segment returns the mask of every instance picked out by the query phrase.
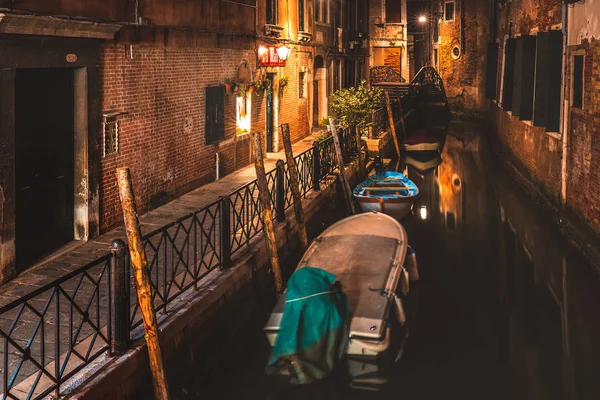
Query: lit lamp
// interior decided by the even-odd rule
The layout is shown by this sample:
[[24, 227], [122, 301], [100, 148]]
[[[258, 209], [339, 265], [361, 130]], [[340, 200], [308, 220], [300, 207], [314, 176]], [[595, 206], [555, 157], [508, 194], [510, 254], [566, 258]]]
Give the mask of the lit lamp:
[[287, 61], [288, 58], [291, 53], [292, 49], [284, 44], [276, 49], [278, 56], [281, 61]]
[[419, 15], [418, 21], [419, 23], [423, 23], [427, 22], [427, 17], [423, 15], [421, 15], [420, 17]]

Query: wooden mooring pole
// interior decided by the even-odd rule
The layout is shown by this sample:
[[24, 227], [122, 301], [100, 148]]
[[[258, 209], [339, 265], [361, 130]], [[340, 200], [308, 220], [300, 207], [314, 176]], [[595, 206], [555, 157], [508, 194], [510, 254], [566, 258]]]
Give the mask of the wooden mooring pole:
[[297, 166], [294, 157], [289, 128], [289, 124], [283, 124], [281, 127], [281, 131], [290, 179], [290, 187], [292, 194], [294, 205], [294, 209], [302, 250], [303, 252], [308, 246], [308, 241], [300, 191], [299, 174]]
[[352, 195], [348, 180], [345, 174], [345, 171], [342, 153], [340, 141], [338, 136], [333, 118], [329, 118], [329, 123], [333, 139], [337, 157], [340, 174], [342, 182], [343, 189], [346, 199], [348, 203], [350, 213], [355, 215], [356, 211], [352, 199]]
[[268, 186], [264, 164], [264, 159], [261, 136], [261, 133], [254, 133], [255, 155], [255, 167], [257, 178], [257, 182], [259, 190], [259, 196], [262, 208], [262, 212], [267, 250], [270, 259], [274, 280], [275, 290], [277, 294], [283, 293], [283, 281], [279, 261], [276, 241], [274, 227], [270, 193]]
[[163, 364], [156, 318], [152, 303], [150, 280], [147, 268], [147, 262], [138, 217], [136, 204], [131, 181], [130, 168], [124, 167], [116, 171], [123, 214], [130, 256], [130, 262], [134, 277], [139, 307], [142, 315], [145, 332], [144, 336], [147, 344], [151, 371], [153, 377], [154, 391], [157, 400], [169, 400], [168, 384]]
[[396, 133], [395, 124], [393, 119], [393, 115], [390, 102], [388, 91], [384, 91], [385, 96], [386, 100], [386, 104], [389, 121], [391, 132], [394, 142], [395, 145], [398, 158], [399, 159], [401, 155], [400, 147], [398, 138]]

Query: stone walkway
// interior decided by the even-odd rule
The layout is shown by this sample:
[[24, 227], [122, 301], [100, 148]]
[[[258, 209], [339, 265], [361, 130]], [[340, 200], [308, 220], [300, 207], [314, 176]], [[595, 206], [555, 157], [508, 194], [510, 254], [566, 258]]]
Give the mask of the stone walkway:
[[[13, 381], [13, 389], [9, 392], [19, 398], [26, 398], [28, 388], [34, 386], [34, 393], [39, 394], [52, 384], [52, 377], [63, 376], [102, 349], [106, 342], [106, 327], [109, 321], [107, 271], [112, 240], [119, 238], [125, 240], [124, 228], [120, 227], [60, 255], [48, 262], [30, 269], [0, 287], [0, 308], [14, 301], [41, 289], [58, 278], [67, 276], [61, 283], [38, 293], [23, 306], [13, 308], [0, 314], [0, 363], [0, 393], [4, 393], [6, 384]], [[254, 166], [250, 165], [219, 180], [198, 188], [163, 206], [149, 212], [140, 218], [142, 233], [147, 234], [208, 205], [238, 189], [256, 178]], [[285, 159], [285, 155], [281, 152], [268, 154], [265, 164], [267, 172], [274, 168], [278, 159]], [[293, 146], [295, 155], [308, 150], [315, 139], [310, 136]], [[85, 273], [74, 273], [77, 269], [99, 259], [99, 263]], [[182, 234], [177, 240], [177, 247], [191, 251]], [[54, 362], [58, 358], [62, 361], [57, 367]]]

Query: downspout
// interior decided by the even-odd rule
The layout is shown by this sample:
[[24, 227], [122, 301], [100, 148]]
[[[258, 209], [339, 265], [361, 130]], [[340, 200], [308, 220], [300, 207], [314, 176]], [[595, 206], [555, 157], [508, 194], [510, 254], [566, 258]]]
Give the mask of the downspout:
[[465, 53], [466, 55], [465, 36], [465, 31], [464, 27], [465, 19], [465, 4], [464, 6], [465, 0], [462, 0], [460, 4], [461, 4], [460, 17], [460, 50], [461, 58]]
[[562, 148], [561, 171], [561, 203], [564, 208], [567, 202], [567, 188], [568, 170], [567, 166], [568, 152], [569, 102], [566, 94], [567, 90], [566, 84], [567, 80], [566, 72], [567, 70], [568, 33], [568, 24], [569, 8], [567, 4], [563, 2], [562, 7], [562, 22], [563, 44], [563, 88], [561, 96], [563, 105], [562, 116]]

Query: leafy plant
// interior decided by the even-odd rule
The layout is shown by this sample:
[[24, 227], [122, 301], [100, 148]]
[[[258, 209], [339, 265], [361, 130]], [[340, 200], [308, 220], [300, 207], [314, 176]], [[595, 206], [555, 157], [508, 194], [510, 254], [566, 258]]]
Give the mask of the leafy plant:
[[233, 85], [237, 84], [236, 83], [235, 79], [231, 78], [225, 78], [225, 81], [224, 79], [225, 84]]
[[377, 109], [383, 106], [383, 92], [381, 88], [375, 87], [370, 88], [366, 86], [366, 81], [363, 80], [358, 87], [344, 88], [333, 93], [332, 100], [330, 104], [331, 108], [337, 116], [337, 122], [342, 128], [355, 127], [362, 129], [371, 125], [370, 118], [370, 114]]
[[325, 116], [320, 119], [320, 123], [321, 125], [326, 127], [329, 126], [329, 118], [332, 118], [329, 116]]
[[255, 92], [257, 95], [260, 94], [264, 93], [267, 89], [271, 87], [271, 81], [268, 79], [264, 78], [260, 78], [254, 81]]
[[289, 82], [289, 77], [285, 76], [282, 76], [279, 80], [279, 88], [282, 93], [285, 92]]
[[244, 84], [237, 84], [236, 89], [236, 93], [241, 96], [245, 95], [245, 94], [248, 90], [248, 86]]

